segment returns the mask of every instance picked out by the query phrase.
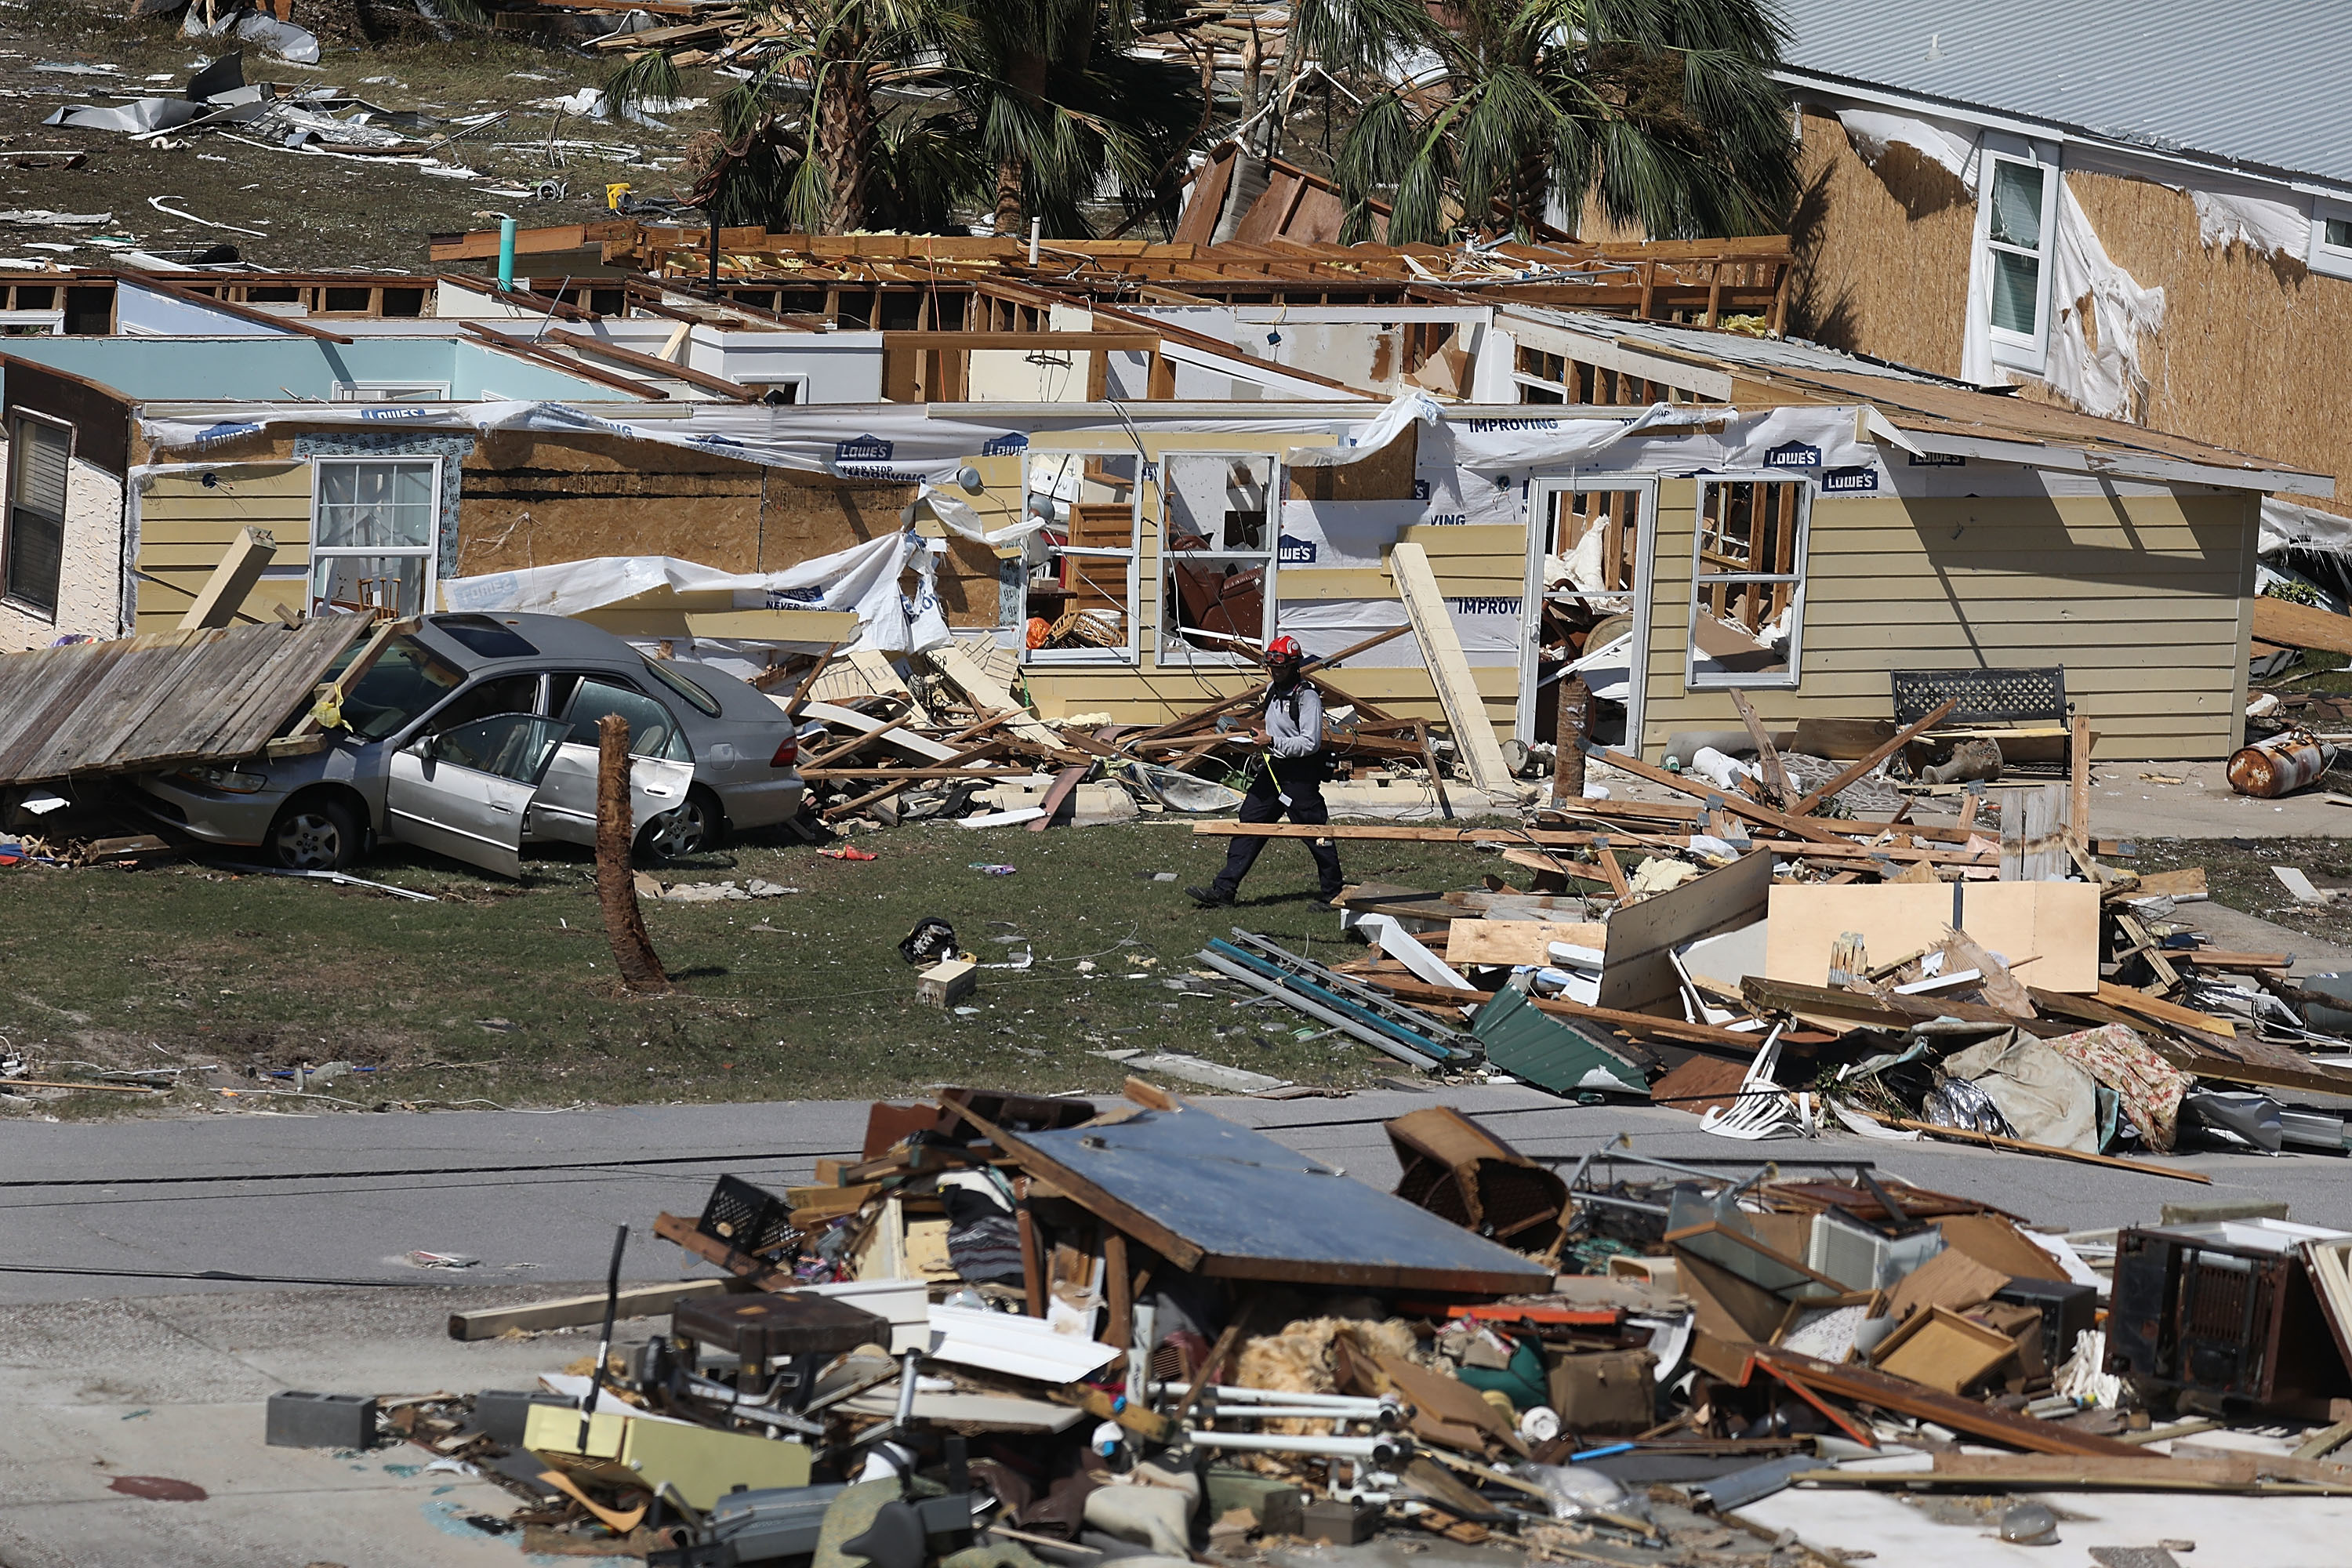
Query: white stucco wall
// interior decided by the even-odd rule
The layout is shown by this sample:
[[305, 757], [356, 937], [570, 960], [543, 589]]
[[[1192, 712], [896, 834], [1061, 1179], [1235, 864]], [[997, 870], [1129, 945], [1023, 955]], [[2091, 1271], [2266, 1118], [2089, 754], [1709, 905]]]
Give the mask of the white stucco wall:
[[[81, 634], [102, 639], [120, 635], [124, 486], [117, 477], [76, 457], [70, 466], [57, 611], [54, 620], [17, 603], [0, 597], [0, 652], [47, 647], [64, 635]], [[6, 442], [0, 439], [0, 453], [5, 453]]]

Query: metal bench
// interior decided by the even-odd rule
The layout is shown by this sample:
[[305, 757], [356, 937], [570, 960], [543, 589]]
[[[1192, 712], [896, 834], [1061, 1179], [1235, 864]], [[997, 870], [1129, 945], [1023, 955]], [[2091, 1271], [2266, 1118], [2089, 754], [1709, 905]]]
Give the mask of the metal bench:
[[1990, 740], [2000, 746], [2005, 764], [2066, 763], [2069, 758], [2071, 705], [2067, 700], [2063, 667], [2032, 668], [1986, 668], [1890, 672], [1895, 721], [1899, 727], [1917, 721], [1948, 700], [1957, 700], [1956, 709], [1911, 748], [1915, 765], [1928, 753], [1929, 742], [1937, 747], [1973, 737]]
[[1937, 728], [1937, 731], [1991, 724], [2065, 726], [2070, 715], [2063, 667], [2042, 668], [1995, 668], [1890, 672], [1895, 723], [1912, 724], [1950, 698], [1958, 700], [1954, 710]]

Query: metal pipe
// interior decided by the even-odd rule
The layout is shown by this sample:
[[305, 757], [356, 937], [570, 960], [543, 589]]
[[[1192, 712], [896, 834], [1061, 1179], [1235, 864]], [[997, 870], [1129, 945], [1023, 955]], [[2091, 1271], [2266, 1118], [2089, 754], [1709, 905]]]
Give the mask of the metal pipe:
[[1205, 1395], [1223, 1405], [1313, 1405], [1317, 1406], [1349, 1410], [1369, 1415], [1399, 1404], [1392, 1396], [1380, 1397], [1223, 1385], [1215, 1385], [1204, 1391]]
[[904, 1429], [911, 1419], [917, 1387], [919, 1351], [910, 1350], [905, 1352], [901, 1364], [900, 1384], [893, 1424], [895, 1429]]
[[1393, 1436], [1360, 1436], [1255, 1434], [1192, 1430], [1185, 1436], [1193, 1447], [1249, 1452], [1286, 1453], [1370, 1459], [1385, 1468], [1398, 1463], [1412, 1449], [1409, 1440]]

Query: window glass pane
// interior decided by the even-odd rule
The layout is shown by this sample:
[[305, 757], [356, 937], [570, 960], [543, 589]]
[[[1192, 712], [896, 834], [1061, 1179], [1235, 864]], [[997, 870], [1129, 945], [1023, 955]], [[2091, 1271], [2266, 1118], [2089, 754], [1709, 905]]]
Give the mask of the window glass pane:
[[2331, 218], [2324, 221], [2323, 242], [2329, 247], [2338, 248], [2352, 248], [2352, 219], [2343, 218]]
[[317, 558], [313, 574], [312, 600], [315, 605], [348, 611], [384, 611], [403, 616], [422, 613], [426, 562], [418, 556], [323, 555]]
[[321, 465], [320, 474], [320, 512], [317, 544], [323, 548], [422, 547], [432, 544], [436, 510], [433, 481], [435, 466], [425, 461]]
[[2041, 218], [2045, 171], [2041, 167], [2005, 161], [1995, 162], [1990, 229], [1991, 239], [2037, 251], [2041, 247]]
[[70, 451], [68, 432], [38, 421], [20, 419], [14, 423], [12, 505], [9, 510], [5, 550], [7, 596], [53, 614], [58, 597]]
[[550, 755], [564, 738], [561, 725], [552, 721], [510, 714], [475, 721], [439, 732], [435, 738], [435, 760], [534, 785], [543, 775]]
[[592, 746], [599, 745], [598, 722], [604, 715], [617, 713], [629, 721], [631, 754], [692, 762], [692, 752], [668, 710], [651, 698], [591, 679], [583, 679], [565, 716], [572, 725], [570, 742]]
[[1996, 249], [1992, 254], [1993, 269], [1990, 320], [1993, 326], [2031, 337], [2035, 332], [2039, 294], [2040, 262], [2032, 258]]
[[539, 677], [534, 674], [501, 678], [480, 683], [459, 695], [432, 716], [428, 730], [439, 731], [499, 715], [533, 712], [536, 702]]
[[[402, 636], [392, 639], [345, 698], [342, 710], [345, 721], [354, 734], [368, 740], [383, 739], [397, 732], [462, 684], [463, 673], [428, 650], [412, 637]], [[353, 653], [329, 674], [336, 679], [361, 645], [353, 644]]]

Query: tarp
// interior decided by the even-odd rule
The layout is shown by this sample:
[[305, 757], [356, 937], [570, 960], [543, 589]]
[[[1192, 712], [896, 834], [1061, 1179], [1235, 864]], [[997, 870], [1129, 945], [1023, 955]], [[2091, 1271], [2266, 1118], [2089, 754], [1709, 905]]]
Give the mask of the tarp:
[[[736, 607], [855, 612], [859, 619], [859, 637], [844, 651], [915, 652], [942, 646], [950, 634], [934, 586], [935, 559], [925, 540], [908, 529], [768, 574], [734, 574], [667, 556], [604, 557], [448, 580], [441, 585], [446, 606], [456, 612], [514, 611], [575, 616], [663, 588], [678, 593], [732, 593]], [[911, 593], [901, 581], [910, 568], [918, 580]]]

